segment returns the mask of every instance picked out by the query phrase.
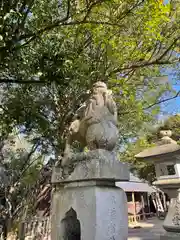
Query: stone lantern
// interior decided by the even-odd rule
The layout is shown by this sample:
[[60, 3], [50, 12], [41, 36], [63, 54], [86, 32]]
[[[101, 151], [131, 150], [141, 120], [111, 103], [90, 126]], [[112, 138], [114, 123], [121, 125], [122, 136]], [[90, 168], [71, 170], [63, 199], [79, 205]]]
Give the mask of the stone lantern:
[[157, 180], [153, 184], [162, 189], [166, 193], [167, 193], [171, 200], [168, 211], [167, 215], [163, 224], [163, 226], [166, 231], [166, 233], [159, 238], [162, 240], [180, 240], [180, 145], [175, 141], [171, 137], [172, 133], [168, 130], [159, 132], [162, 138], [158, 141], [155, 147], [152, 147], [141, 152], [135, 156], [138, 159], [142, 159], [153, 162], [155, 165], [156, 176]]

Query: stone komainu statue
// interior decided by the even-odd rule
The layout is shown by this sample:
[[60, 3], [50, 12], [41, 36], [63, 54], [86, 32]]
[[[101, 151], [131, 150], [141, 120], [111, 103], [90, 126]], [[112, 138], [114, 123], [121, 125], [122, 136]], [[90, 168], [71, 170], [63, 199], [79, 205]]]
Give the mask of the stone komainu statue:
[[79, 142], [82, 147], [86, 147], [90, 150], [100, 149], [104, 149], [109, 151], [113, 150], [116, 144], [118, 139], [117, 118], [117, 108], [112, 96], [112, 91], [108, 90], [106, 84], [102, 82], [96, 82], [93, 86], [90, 97], [77, 111], [71, 124], [69, 128], [69, 132], [66, 143], [64, 154], [64, 156], [60, 165], [64, 166], [69, 164], [72, 152], [72, 144], [75, 140]]

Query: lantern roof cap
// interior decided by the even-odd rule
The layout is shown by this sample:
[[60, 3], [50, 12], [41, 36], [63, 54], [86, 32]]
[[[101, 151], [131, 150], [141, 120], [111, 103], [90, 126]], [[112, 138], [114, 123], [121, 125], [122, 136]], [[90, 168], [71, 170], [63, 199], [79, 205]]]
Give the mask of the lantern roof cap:
[[180, 145], [178, 145], [176, 141], [175, 141], [171, 138], [172, 134], [173, 133], [169, 130], [162, 130], [164, 131], [160, 131], [161, 138], [157, 143], [156, 141], [156, 146], [152, 147], [148, 149], [143, 150], [143, 151], [136, 155], [134, 156], [137, 158], [142, 159], [161, 156], [162, 155], [171, 155], [175, 153], [180, 153]]

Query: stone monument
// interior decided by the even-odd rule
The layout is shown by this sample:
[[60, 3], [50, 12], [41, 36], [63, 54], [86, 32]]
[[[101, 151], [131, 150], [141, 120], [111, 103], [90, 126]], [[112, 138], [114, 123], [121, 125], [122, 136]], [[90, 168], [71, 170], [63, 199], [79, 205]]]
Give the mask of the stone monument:
[[[118, 161], [114, 149], [118, 140], [117, 115], [116, 105], [112, 97], [112, 93], [103, 82], [96, 82], [93, 86], [88, 100], [78, 109], [70, 126], [63, 157], [61, 161], [54, 167], [52, 177], [52, 182], [54, 189], [52, 196], [52, 232], [51, 239], [56, 240], [127, 240], [128, 234], [128, 226], [127, 203], [126, 195], [123, 190], [115, 186], [115, 181], [125, 181], [129, 180], [129, 173], [127, 165]], [[73, 153], [73, 145], [74, 141], [78, 141], [84, 149], [85, 146], [89, 151]]]
[[159, 238], [162, 240], [180, 240], [180, 145], [176, 144], [178, 143], [171, 138], [171, 131], [167, 130], [168, 131], [161, 131], [160, 133], [162, 137], [158, 143], [157, 141], [157, 146], [147, 149], [136, 155], [136, 159], [141, 159], [148, 160], [154, 162], [156, 172], [157, 180], [153, 183], [160, 188], [166, 193], [167, 193], [171, 200], [166, 218], [165, 219], [163, 226], [166, 231], [166, 233]]

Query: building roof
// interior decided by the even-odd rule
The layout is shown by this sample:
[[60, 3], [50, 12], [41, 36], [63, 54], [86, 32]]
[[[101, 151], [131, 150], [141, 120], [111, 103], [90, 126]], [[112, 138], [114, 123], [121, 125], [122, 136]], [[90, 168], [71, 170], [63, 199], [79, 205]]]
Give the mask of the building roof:
[[128, 181], [126, 182], [116, 182], [116, 186], [121, 188], [126, 192], [145, 192], [152, 193], [157, 191], [157, 189], [153, 186], [151, 186], [146, 182], [133, 175], [134, 174], [130, 173], [130, 179], [128, 183]]

